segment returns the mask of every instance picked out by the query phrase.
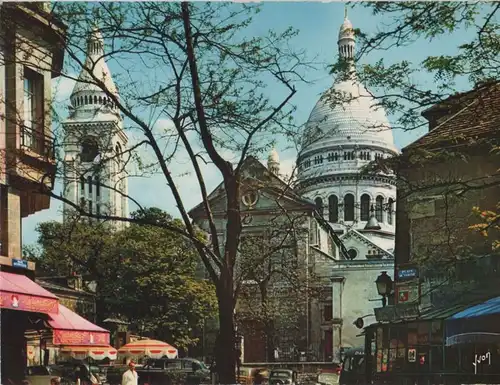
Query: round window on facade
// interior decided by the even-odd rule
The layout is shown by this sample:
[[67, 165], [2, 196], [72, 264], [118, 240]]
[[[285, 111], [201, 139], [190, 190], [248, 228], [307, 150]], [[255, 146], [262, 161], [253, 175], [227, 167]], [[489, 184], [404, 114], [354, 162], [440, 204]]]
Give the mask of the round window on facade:
[[352, 260], [356, 258], [358, 254], [358, 252], [354, 249], [350, 249], [347, 254], [348, 254], [349, 259]]
[[244, 193], [242, 197], [242, 202], [248, 207], [256, 206], [255, 205], [258, 200], [258, 195], [256, 191], [248, 191]]

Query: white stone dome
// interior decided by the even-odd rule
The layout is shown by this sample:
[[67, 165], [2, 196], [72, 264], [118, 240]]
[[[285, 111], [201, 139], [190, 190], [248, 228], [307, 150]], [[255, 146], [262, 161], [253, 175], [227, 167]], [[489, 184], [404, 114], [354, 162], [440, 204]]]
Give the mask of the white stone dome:
[[355, 144], [360, 147], [364, 146], [386, 149], [392, 152], [397, 152], [395, 147], [391, 128], [384, 109], [376, 105], [376, 101], [364, 86], [355, 80], [346, 80], [335, 84], [332, 88], [334, 92], [339, 94], [341, 99], [350, 100], [346, 103], [335, 103], [322, 96], [313, 109], [308, 119], [302, 139], [301, 155], [310, 150], [316, 150], [326, 147]]

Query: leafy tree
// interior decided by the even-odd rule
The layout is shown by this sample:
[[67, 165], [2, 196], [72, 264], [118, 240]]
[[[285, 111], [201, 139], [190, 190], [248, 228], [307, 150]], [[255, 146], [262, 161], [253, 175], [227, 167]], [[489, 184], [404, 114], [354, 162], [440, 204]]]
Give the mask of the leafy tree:
[[[38, 264], [45, 272], [53, 274], [67, 274], [73, 271], [85, 275], [87, 279], [95, 282], [97, 286], [98, 314], [101, 320], [117, 316], [128, 321], [140, 332], [156, 338], [170, 342], [181, 348], [186, 348], [196, 343], [193, 331], [202, 327], [204, 320], [215, 315], [216, 307], [215, 291], [210, 283], [197, 277], [198, 254], [189, 240], [161, 227], [133, 225], [115, 233], [104, 223], [79, 221], [72, 223], [45, 222], [39, 225], [39, 244], [41, 252], [36, 259]], [[132, 217], [144, 217], [182, 228], [180, 221], [172, 219], [167, 213], [155, 208], [149, 208], [140, 213], [132, 213]]]

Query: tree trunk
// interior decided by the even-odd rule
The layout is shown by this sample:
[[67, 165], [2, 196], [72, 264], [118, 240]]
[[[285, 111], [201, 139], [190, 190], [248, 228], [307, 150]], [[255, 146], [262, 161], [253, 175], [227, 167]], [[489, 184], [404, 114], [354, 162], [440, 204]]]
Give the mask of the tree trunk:
[[266, 346], [266, 350], [267, 362], [273, 362], [275, 361], [274, 350], [275, 350], [274, 339], [275, 335], [274, 330], [274, 322], [271, 320], [266, 320], [265, 325]]
[[219, 333], [218, 340], [216, 344], [216, 360], [217, 372], [219, 376], [219, 384], [236, 384], [235, 372], [236, 360], [235, 340], [234, 317], [234, 307], [233, 292], [232, 288], [233, 284], [231, 275], [224, 271], [221, 274], [219, 283], [217, 287], [217, 292], [219, 311]]

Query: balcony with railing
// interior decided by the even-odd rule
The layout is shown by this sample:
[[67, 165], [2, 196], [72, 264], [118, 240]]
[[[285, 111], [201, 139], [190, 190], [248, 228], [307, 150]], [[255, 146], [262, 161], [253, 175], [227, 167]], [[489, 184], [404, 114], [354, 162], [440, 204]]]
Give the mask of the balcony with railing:
[[28, 150], [32, 153], [39, 157], [43, 161], [48, 161], [52, 163], [55, 159], [54, 139], [44, 133], [32, 128], [23, 125], [21, 128], [21, 145], [23, 150]]

